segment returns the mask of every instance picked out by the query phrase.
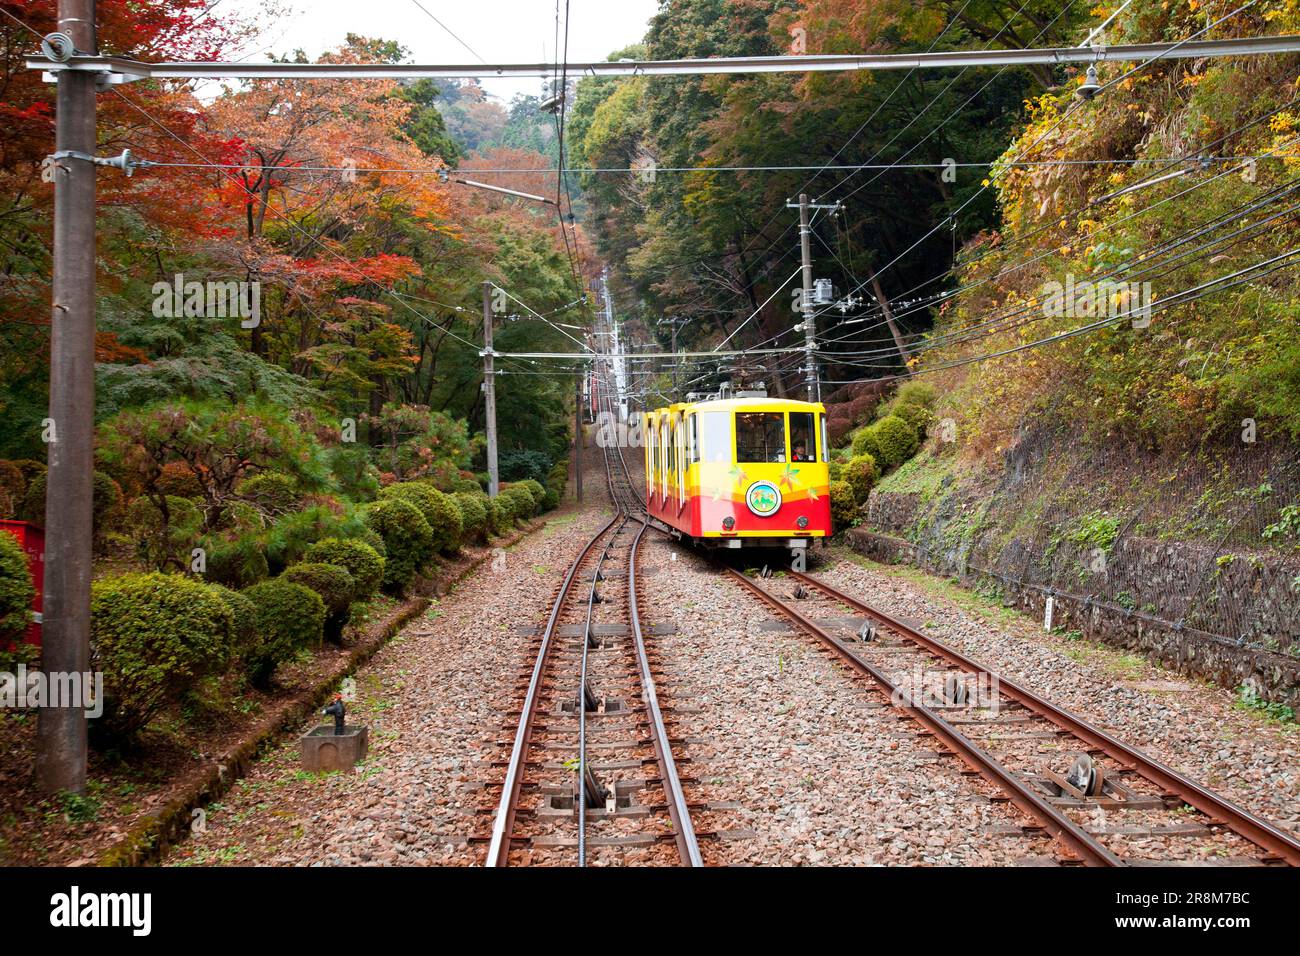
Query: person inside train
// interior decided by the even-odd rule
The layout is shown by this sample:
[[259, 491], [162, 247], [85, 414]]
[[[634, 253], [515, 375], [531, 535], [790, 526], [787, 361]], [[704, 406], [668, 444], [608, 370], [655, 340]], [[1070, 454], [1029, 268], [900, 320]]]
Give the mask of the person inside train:
[[805, 462], [811, 460], [806, 452], [803, 442], [797, 442], [794, 446], [792, 453], [792, 461], [797, 462]]

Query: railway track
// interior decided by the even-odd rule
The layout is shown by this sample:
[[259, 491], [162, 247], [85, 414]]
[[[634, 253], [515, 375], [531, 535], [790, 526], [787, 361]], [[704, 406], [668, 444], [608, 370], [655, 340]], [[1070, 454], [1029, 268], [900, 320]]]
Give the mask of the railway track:
[[552, 603], [520, 707], [485, 863], [497, 867], [525, 861], [553, 865], [625, 862], [703, 866], [703, 860], [651, 669], [638, 607], [637, 556], [647, 523], [622, 456], [604, 449], [607, 488], [617, 513], [591, 539], [570, 565]]
[[759, 580], [728, 567], [725, 572], [819, 643], [818, 647], [841, 660], [853, 674], [919, 726], [919, 736], [932, 739], [967, 766], [961, 773], [984, 778], [1031, 820], [1021, 831], [1051, 836], [1065, 852], [1059, 863], [1110, 866], [1171, 864], [1300, 865], [1300, 842], [1294, 837], [1017, 684], [1004, 679], [942, 642], [811, 575], [794, 571]]

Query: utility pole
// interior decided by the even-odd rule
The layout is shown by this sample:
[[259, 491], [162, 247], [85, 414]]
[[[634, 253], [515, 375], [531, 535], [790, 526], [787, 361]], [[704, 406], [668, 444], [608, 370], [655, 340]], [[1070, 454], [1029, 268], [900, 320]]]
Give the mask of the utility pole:
[[583, 441], [582, 402], [583, 383], [585, 375], [585, 370], [580, 364], [578, 373], [575, 377], [574, 461], [576, 501], [581, 505], [583, 494], [582, 447]]
[[670, 326], [671, 342], [671, 352], [673, 353], [672, 382], [674, 398], [678, 398], [677, 391], [680, 360], [677, 354], [677, 340], [679, 328], [689, 321], [680, 316], [675, 315], [667, 319], [660, 319], [659, 324], [666, 324]]
[[[90, 603], [92, 567], [95, 296], [95, 164], [89, 159], [96, 150], [96, 73], [61, 69], [57, 80], [55, 190], [48, 459], [42, 664], [48, 678], [87, 673], [89, 665]], [[83, 793], [86, 785], [87, 731], [84, 701], [60, 700], [39, 710], [34, 780], [41, 791]], [[93, 0], [58, 0], [59, 32], [70, 37], [77, 52], [97, 53]]]
[[815, 209], [834, 211], [839, 209], [839, 203], [810, 203], [807, 194], [800, 194], [798, 204], [787, 201], [787, 208], [798, 208], [800, 219], [800, 239], [802, 270], [802, 285], [801, 308], [805, 338], [805, 376], [809, 401], [815, 402], [820, 400], [820, 388], [816, 360], [816, 326], [813, 273], [812, 268], [810, 210]]
[[889, 301], [879, 281], [877, 274], [873, 274], [871, 280], [872, 287], [878, 302], [881, 307], [883, 316], [898, 349], [902, 361], [905, 367], [911, 355], [893, 315]]
[[496, 409], [495, 380], [491, 299], [492, 282], [486, 281], [482, 283], [484, 336], [484, 383], [486, 430], [487, 447], [486, 451], [489, 482], [488, 492], [490, 497], [496, 497], [499, 491], [498, 445]]

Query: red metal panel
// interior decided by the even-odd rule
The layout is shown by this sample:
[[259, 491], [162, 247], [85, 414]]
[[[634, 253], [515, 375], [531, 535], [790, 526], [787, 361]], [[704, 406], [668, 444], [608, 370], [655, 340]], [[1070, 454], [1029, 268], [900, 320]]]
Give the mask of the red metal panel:
[[24, 521], [8, 520], [0, 520], [0, 528], [14, 536], [26, 554], [36, 593], [33, 602], [34, 619], [29, 625], [26, 641], [39, 647], [41, 643], [41, 627], [40, 618], [43, 608], [43, 585], [45, 554], [44, 529]]
[[[787, 498], [773, 516], [758, 517], [743, 503], [727, 498], [714, 499], [707, 495], [696, 497], [699, 528], [695, 534], [721, 531], [724, 517], [730, 516], [735, 519], [734, 534], [738, 536], [748, 532], [786, 530], [793, 536], [801, 533], [822, 532], [828, 535], [832, 532], [828, 494], [820, 494], [816, 500], [806, 497], [792, 500]], [[796, 522], [801, 515], [810, 519], [807, 529], [798, 529]]]

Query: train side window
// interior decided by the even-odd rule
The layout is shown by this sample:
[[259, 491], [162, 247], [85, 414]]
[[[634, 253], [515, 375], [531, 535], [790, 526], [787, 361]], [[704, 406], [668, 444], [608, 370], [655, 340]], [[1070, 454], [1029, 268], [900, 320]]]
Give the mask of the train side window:
[[779, 412], [736, 413], [737, 461], [745, 463], [762, 462], [781, 462], [786, 460], [785, 437], [785, 415]]
[[790, 430], [791, 462], [810, 462], [815, 460], [814, 429], [814, 413], [792, 412], [789, 414]]
[[828, 439], [827, 420], [825, 414], [819, 414], [818, 417], [820, 429], [820, 462], [828, 462], [829, 444]]
[[688, 462], [692, 464], [700, 461], [700, 448], [698, 426], [698, 413], [692, 413], [689, 417], [689, 425], [687, 438], [689, 451]]
[[697, 460], [701, 459], [707, 462], [727, 462], [731, 460], [732, 447], [731, 416], [728, 412], [706, 411], [698, 414], [699, 419]]

